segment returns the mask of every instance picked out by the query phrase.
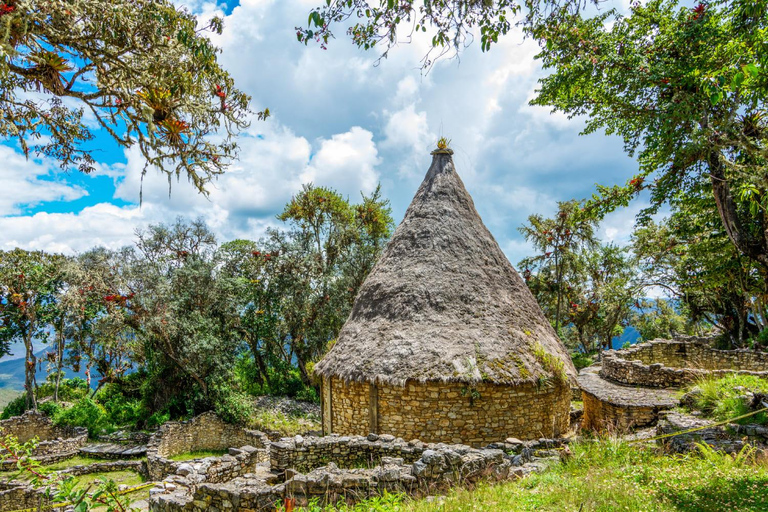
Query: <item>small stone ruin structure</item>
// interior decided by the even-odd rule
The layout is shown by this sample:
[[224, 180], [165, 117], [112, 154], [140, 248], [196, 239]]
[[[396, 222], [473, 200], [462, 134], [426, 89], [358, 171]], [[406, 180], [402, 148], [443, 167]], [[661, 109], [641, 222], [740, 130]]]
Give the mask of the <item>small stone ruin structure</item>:
[[541, 440], [525, 442], [513, 439], [478, 450], [465, 445], [429, 444], [415, 440], [407, 442], [394, 436], [369, 434], [368, 436], [340, 436], [284, 438], [270, 445], [270, 462], [258, 466], [251, 472], [225, 482], [211, 482], [209, 475], [183, 471], [167, 478], [150, 491], [150, 510], [154, 512], [194, 512], [231, 510], [274, 511], [276, 504], [292, 498], [299, 507], [314, 501], [324, 505], [337, 503], [341, 500], [351, 503], [387, 492], [404, 492], [414, 496], [422, 496], [444, 491], [451, 485], [471, 483], [480, 480], [499, 480], [517, 478], [545, 469], [549, 463], [558, 459], [558, 449], [566, 440]]
[[430, 442], [449, 442], [480, 446], [512, 436], [522, 439], [561, 436], [569, 427], [570, 384], [577, 376], [570, 357], [528, 289], [482, 221], [453, 164], [451, 150], [435, 150], [429, 171], [390, 242], [361, 288], [336, 344], [314, 370], [322, 379], [323, 432], [347, 435], [387, 434]]
[[[186, 422], [167, 422], [152, 436], [147, 447], [147, 466], [150, 479], [160, 480], [167, 475], [176, 473], [182, 465], [204, 464], [211, 481], [225, 481], [250, 471], [254, 465], [268, 460], [268, 438], [264, 433], [225, 423], [213, 412], [206, 412]], [[181, 462], [172, 460], [173, 456], [201, 451], [228, 451], [234, 452], [221, 457], [217, 457], [204, 461], [193, 460]]]
[[[80, 449], [87, 442], [88, 432], [86, 428], [54, 425], [50, 419], [45, 415], [36, 411], [27, 411], [22, 415], [0, 421], [0, 435], [11, 435], [17, 438], [20, 443], [25, 443], [35, 438], [39, 441], [37, 446], [31, 455], [44, 464], [49, 464], [70, 458], [76, 455]], [[0, 470], [8, 470], [16, 467], [15, 461], [8, 460], [0, 464]]]
[[623, 384], [653, 387], [663, 387], [678, 388], [707, 376], [722, 376], [735, 373], [746, 374], [768, 377], [768, 353], [749, 350], [718, 350], [709, 346], [709, 338], [683, 338], [674, 340], [665, 340], [659, 339], [635, 345], [627, 349], [616, 351], [605, 351], [602, 360], [601, 376]]
[[683, 337], [673, 340], [658, 339], [638, 344], [626, 349], [604, 351], [599, 364], [582, 370], [578, 378], [584, 402], [582, 428], [590, 430], [623, 429], [655, 425], [661, 415], [674, 418], [665, 412], [676, 407], [681, 403], [676, 389], [708, 376], [718, 377], [736, 373], [768, 377], [768, 353], [749, 350], [718, 350], [711, 347], [711, 338]]

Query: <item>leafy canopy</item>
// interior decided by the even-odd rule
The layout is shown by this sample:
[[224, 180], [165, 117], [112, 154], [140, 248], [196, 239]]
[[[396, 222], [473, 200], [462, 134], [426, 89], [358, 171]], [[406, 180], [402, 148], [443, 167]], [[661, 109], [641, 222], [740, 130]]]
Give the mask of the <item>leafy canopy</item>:
[[[6, 0], [0, 7], [0, 136], [17, 140], [25, 154], [45, 155], [58, 161], [62, 168], [76, 167], [86, 173], [93, 171], [96, 165], [88, 142], [95, 136], [91, 126], [94, 122], [125, 149], [137, 145], [146, 161], [143, 173], [152, 166], [176, 178], [184, 174], [203, 193], [208, 182], [223, 171], [236, 152], [235, 135], [249, 123], [248, 96], [236, 88], [231, 77], [216, 61], [217, 50], [206, 35], [222, 32], [222, 20], [214, 17], [206, 27], [199, 27], [194, 16], [167, 0]], [[262, 120], [270, 114], [267, 109], [256, 115]]]

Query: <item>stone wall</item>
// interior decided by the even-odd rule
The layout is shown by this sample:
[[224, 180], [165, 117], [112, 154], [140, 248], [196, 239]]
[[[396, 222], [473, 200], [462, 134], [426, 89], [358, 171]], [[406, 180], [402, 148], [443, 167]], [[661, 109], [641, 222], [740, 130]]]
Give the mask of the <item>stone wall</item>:
[[153, 479], [160, 479], [177, 471], [182, 462], [170, 460], [172, 456], [206, 450], [227, 450], [231, 448], [250, 447], [246, 450], [239, 450], [238, 456], [226, 455], [209, 464], [206, 468], [223, 478], [233, 478], [248, 471], [253, 464], [268, 460], [268, 449], [269, 441], [264, 433], [225, 423], [214, 412], [206, 412], [186, 422], [169, 422], [163, 425], [152, 437], [147, 447], [147, 461], [149, 476]]
[[49, 504], [50, 500], [46, 498], [43, 490], [34, 488], [28, 485], [21, 485], [17, 483], [9, 482], [10, 483], [2, 482], [0, 485], [0, 512], [10, 511], [24, 509], [29, 509], [38, 510], [38, 507], [45, 511], [45, 505]]
[[342, 468], [371, 467], [378, 465], [383, 457], [400, 458], [411, 464], [420, 458], [427, 445], [418, 441], [406, 442], [402, 439], [389, 435], [381, 435], [371, 434], [367, 437], [357, 436], [340, 436], [334, 435], [324, 437], [306, 437], [286, 438], [270, 445], [270, 465], [273, 471], [283, 472], [288, 469], [303, 472], [325, 465], [331, 462]]
[[735, 373], [745, 373], [768, 377], [768, 353], [748, 350], [727, 351], [714, 349], [702, 341], [678, 340], [654, 340], [617, 351], [612, 350], [603, 352], [601, 376], [608, 379], [625, 384], [655, 387], [680, 387], [708, 375], [720, 376]]
[[[407, 439], [418, 439], [425, 442], [447, 442], [481, 446], [511, 437], [530, 439], [558, 437], [569, 428], [570, 387], [547, 385], [539, 387], [534, 385], [504, 386], [484, 382], [471, 386], [460, 383], [429, 382], [424, 384], [409, 381], [403, 388], [354, 382], [346, 383], [334, 378], [331, 382], [331, 431], [345, 435], [390, 434]], [[329, 408], [324, 406], [324, 415]], [[324, 420], [324, 424], [328, 429], [328, 422]]]
[[581, 425], [582, 430], [604, 431], [603, 430], [623, 432], [632, 428], [653, 425], [657, 420], [660, 411], [658, 407], [640, 405], [629, 407], [602, 400], [591, 393], [583, 389], [582, 398], [584, 404]]
[[[411, 463], [402, 458], [382, 456], [378, 466], [343, 469], [332, 461], [305, 473], [291, 473], [285, 483], [273, 481], [263, 474], [249, 474], [223, 484], [199, 483], [195, 485], [180, 477], [171, 477], [150, 491], [150, 510], [154, 512], [209, 511], [239, 510], [272, 512], [277, 504], [286, 499], [293, 500], [296, 506], [304, 506], [314, 500], [322, 504], [336, 504], [340, 499], [350, 503], [385, 492], [404, 492], [418, 497], [443, 491], [451, 485], [471, 483], [483, 479], [497, 480], [519, 477], [545, 468], [547, 463], [533, 455], [533, 447], [544, 448], [550, 460], [556, 459], [558, 453], [551, 449], [558, 446], [560, 442], [549, 440], [543, 443], [535, 441], [527, 444], [519, 441], [500, 445], [505, 449], [474, 449], [467, 446], [438, 444], [421, 447], [419, 457]], [[361, 439], [354, 439], [356, 447], [368, 454], [376, 444], [384, 450], [407, 445], [401, 440], [371, 441], [366, 446]], [[308, 440], [310, 445], [332, 445], [350, 447], [349, 441], [341, 437], [331, 437], [327, 439]], [[305, 447], [303, 439], [296, 445], [295, 440], [285, 439], [285, 448], [300, 454]]]
[[[87, 429], [80, 427], [58, 426], [53, 424], [49, 417], [35, 411], [27, 411], [22, 415], [0, 421], [0, 435], [14, 435], [22, 444], [36, 437], [40, 440], [32, 454], [36, 459], [43, 463], [49, 464], [72, 457], [77, 454], [80, 448], [84, 446], [87, 441], [88, 433]], [[0, 464], [0, 469], [5, 470], [12, 469], [16, 464], [12, 461], [6, 461]]]

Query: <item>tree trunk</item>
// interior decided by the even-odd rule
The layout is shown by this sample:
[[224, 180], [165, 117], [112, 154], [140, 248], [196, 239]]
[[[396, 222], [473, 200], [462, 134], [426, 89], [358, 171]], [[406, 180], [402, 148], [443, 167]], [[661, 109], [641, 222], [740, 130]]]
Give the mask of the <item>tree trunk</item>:
[[739, 252], [761, 265], [764, 271], [768, 273], [768, 244], [764, 233], [762, 237], [758, 238], [750, 234], [744, 227], [738, 215], [737, 207], [726, 178], [724, 166], [717, 151], [709, 154], [707, 160], [713, 192], [719, 215], [729, 238]]
[[25, 365], [25, 388], [27, 397], [26, 402], [27, 409], [37, 410], [37, 404], [35, 396], [35, 374], [37, 361], [33, 349], [31, 335], [25, 335], [24, 339], [26, 352]]
[[57, 371], [55, 387], [54, 392], [54, 402], [58, 403], [59, 399], [58, 395], [60, 384], [62, 372], [63, 364], [64, 342], [63, 326], [62, 325], [59, 334], [59, 338], [57, 350]]

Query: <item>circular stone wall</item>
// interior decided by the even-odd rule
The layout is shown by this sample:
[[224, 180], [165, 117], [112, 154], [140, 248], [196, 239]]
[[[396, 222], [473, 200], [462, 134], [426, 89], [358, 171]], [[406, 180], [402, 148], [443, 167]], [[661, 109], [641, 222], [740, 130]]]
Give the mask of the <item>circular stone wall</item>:
[[160, 479], [175, 472], [181, 462], [172, 460], [173, 456], [200, 451], [219, 451], [248, 446], [254, 448], [249, 452], [248, 463], [268, 461], [268, 447], [269, 441], [266, 435], [261, 432], [226, 423], [213, 412], [206, 412], [186, 422], [167, 422], [152, 437], [147, 447], [147, 460], [149, 476], [154, 479]]
[[[0, 435], [11, 435], [17, 438], [20, 443], [25, 443], [35, 438], [39, 441], [37, 446], [31, 454], [39, 461], [47, 464], [70, 458], [77, 454], [80, 448], [87, 442], [88, 432], [86, 428], [54, 425], [48, 417], [36, 411], [27, 411], [22, 415], [0, 421]], [[0, 469], [6, 470], [15, 466], [15, 462], [7, 461], [0, 464]]]
[[419, 383], [410, 381], [403, 387], [354, 382], [347, 383], [335, 378], [327, 378], [323, 384], [323, 426], [325, 433], [338, 433], [344, 435], [390, 434], [408, 440], [417, 439], [423, 442], [461, 443], [473, 446], [483, 446], [493, 442], [502, 442], [509, 437], [524, 439], [555, 438], [565, 434], [569, 427], [570, 389], [567, 385], [550, 385], [539, 387], [532, 385], [510, 386], [481, 383], [471, 386], [467, 384], [435, 382]]
[[719, 350], [711, 348], [704, 340], [654, 340], [636, 345], [630, 348], [617, 351], [610, 350], [603, 353], [601, 377], [624, 384], [654, 387], [680, 387], [708, 375], [723, 375], [735, 373], [753, 374], [768, 377], [768, 353], [749, 350]]

